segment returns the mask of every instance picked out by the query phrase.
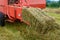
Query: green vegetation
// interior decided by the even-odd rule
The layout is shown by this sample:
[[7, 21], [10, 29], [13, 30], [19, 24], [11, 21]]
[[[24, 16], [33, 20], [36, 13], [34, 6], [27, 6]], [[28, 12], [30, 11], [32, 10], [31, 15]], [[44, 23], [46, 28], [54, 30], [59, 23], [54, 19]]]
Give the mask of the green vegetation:
[[[41, 34], [34, 30], [33, 29], [32, 27], [28, 27], [26, 24], [18, 22], [12, 23], [7, 22], [5, 27], [0, 27], [0, 40], [60, 40], [60, 28], [58, 27], [54, 28], [53, 26], [52, 29], [54, 29], [45, 34]], [[60, 14], [56, 13], [51, 11], [52, 12], [48, 11], [47, 14], [49, 14], [49, 15], [54, 17], [56, 19], [57, 23], [60, 23]], [[49, 9], [49, 8], [48, 7], [48, 9]], [[47, 10], [47, 9], [46, 8], [46, 10]], [[56, 28], [57, 28], [57, 29], [56, 30]]]
[[60, 0], [57, 2], [53, 2], [55, 1], [51, 2], [53, 1], [49, 2], [47, 0], [47, 7], [50, 7], [55, 8], [53, 7], [57, 8], [60, 7]]
[[55, 19], [60, 25], [60, 8], [49, 8], [45, 9], [48, 10], [47, 13], [49, 15], [55, 18]]
[[60, 22], [60, 14], [52, 13], [50, 13], [48, 14], [54, 17], [55, 17], [56, 20], [59, 24]]

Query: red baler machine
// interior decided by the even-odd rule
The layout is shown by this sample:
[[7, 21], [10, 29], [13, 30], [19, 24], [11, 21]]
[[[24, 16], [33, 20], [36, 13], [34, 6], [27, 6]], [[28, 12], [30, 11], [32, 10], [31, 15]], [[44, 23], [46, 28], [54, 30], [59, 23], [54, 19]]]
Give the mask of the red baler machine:
[[46, 0], [0, 0], [0, 13], [1, 11], [4, 15], [8, 16], [8, 19], [14, 21], [18, 19], [18, 20], [22, 21], [23, 20], [22, 17], [22, 10], [24, 6], [29, 7], [41, 8], [45, 8], [46, 6]]

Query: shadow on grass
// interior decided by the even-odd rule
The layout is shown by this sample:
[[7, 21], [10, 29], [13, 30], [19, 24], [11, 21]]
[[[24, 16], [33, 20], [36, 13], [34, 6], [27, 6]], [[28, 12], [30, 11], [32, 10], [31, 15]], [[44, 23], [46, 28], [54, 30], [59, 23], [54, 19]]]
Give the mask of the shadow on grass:
[[12, 23], [8, 22], [7, 21], [5, 27], [8, 29], [14, 31], [12, 32], [20, 31], [20, 29], [25, 28], [29, 25], [24, 24], [26, 23], [16, 22]]

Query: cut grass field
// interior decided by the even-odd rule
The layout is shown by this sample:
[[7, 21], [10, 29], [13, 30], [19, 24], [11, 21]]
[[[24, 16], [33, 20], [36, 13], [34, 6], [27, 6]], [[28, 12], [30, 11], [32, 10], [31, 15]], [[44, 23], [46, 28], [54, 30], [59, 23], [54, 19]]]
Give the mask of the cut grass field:
[[60, 14], [54, 13], [50, 13], [48, 14], [55, 18], [58, 23], [60, 24]]
[[[41, 34], [37, 32], [34, 30], [33, 29], [33, 28], [27, 26], [26, 24], [18, 22], [12, 23], [10, 23], [6, 22], [6, 26], [2, 27], [0, 27], [0, 40], [60, 40], [60, 28], [56, 29], [55, 28], [55, 32], [54, 30], [50, 31], [49, 32], [45, 34]], [[46, 12], [51, 16], [52, 16], [56, 19], [57, 23], [59, 23], [60, 25], [60, 14], [53, 12], [48, 12], [50, 11]], [[49, 9], [49, 8], [48, 7], [48, 9]], [[46, 10], [47, 10], [47, 9], [46, 8]], [[53, 9], [53, 11], [54, 11], [54, 10]]]
[[47, 10], [48, 15], [49, 15], [55, 18], [55, 19], [60, 25], [60, 8], [48, 8], [44, 9]]

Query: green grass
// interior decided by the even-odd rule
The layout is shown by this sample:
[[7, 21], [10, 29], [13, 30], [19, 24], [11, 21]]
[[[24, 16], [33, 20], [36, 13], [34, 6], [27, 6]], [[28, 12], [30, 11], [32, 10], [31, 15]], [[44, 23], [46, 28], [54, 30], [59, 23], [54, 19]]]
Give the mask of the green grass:
[[60, 24], [60, 14], [56, 13], [47, 13], [51, 16], [54, 17], [56, 21]]
[[[26, 24], [18, 22], [13, 23], [9, 23], [7, 21], [5, 27], [0, 27], [0, 40], [60, 40], [60, 29], [55, 29], [55, 31], [51, 31], [45, 34], [43, 34], [43, 35], [37, 32], [30, 27], [29, 28]], [[60, 14], [54, 13], [48, 13], [49, 15], [54, 17], [56, 19], [57, 23], [60, 23]]]

